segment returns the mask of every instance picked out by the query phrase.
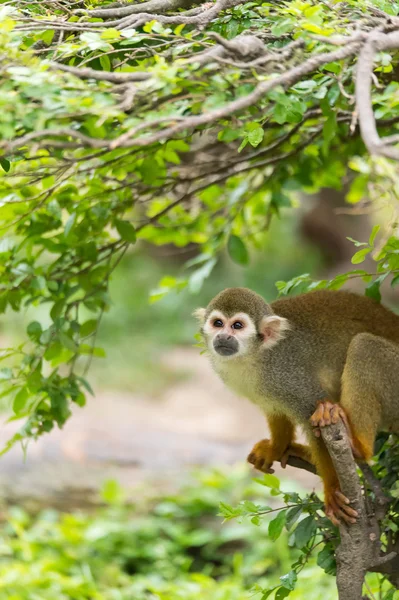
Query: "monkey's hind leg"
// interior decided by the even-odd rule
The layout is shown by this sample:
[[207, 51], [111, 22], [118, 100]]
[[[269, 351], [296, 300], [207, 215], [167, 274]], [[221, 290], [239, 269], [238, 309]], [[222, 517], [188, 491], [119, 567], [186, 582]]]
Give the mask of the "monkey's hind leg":
[[358, 515], [357, 511], [350, 507], [350, 500], [344, 496], [340, 489], [339, 481], [331, 458], [324, 442], [321, 438], [315, 438], [311, 432], [309, 432], [309, 441], [312, 454], [312, 461], [316, 466], [317, 471], [323, 481], [324, 491], [325, 512], [327, 517], [336, 525], [342, 520], [350, 524], [355, 523]]
[[356, 335], [350, 345], [342, 377], [342, 390], [340, 404], [346, 412], [352, 434], [355, 457], [366, 462], [374, 455], [374, 444], [376, 433], [382, 429], [396, 430], [398, 423], [398, 416], [399, 376], [398, 370], [399, 358], [399, 346], [380, 337], [365, 333]]

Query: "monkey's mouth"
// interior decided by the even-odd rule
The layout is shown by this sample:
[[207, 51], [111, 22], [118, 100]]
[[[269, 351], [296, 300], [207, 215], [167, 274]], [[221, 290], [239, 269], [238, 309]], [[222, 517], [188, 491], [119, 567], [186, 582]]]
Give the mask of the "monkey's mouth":
[[234, 344], [218, 343], [214, 343], [214, 348], [216, 352], [222, 356], [230, 356], [238, 352], [238, 345]]

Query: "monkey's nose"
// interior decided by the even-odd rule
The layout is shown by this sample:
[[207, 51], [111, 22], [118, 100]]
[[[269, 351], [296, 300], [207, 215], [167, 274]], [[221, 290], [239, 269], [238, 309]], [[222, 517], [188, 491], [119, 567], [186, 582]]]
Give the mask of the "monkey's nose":
[[227, 342], [231, 342], [234, 338], [235, 337], [229, 334], [220, 334], [217, 336], [220, 341]]

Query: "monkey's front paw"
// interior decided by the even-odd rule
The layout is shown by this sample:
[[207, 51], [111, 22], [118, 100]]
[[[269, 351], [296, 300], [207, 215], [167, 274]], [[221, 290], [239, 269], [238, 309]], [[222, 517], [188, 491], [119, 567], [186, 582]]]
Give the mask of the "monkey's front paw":
[[346, 415], [344, 411], [339, 404], [333, 403], [327, 400], [319, 402], [315, 411], [309, 420], [314, 430], [315, 436], [320, 437], [320, 428], [324, 427], [328, 425], [338, 423], [339, 419], [343, 420], [344, 424], [348, 427]]
[[358, 512], [349, 506], [350, 500], [338, 489], [336, 489], [327, 494], [325, 498], [325, 514], [337, 527], [342, 520], [348, 524], [352, 524], [356, 523]]
[[247, 458], [247, 461], [251, 464], [257, 469], [265, 473], [274, 473], [274, 471], [271, 467], [273, 462], [278, 459], [274, 455], [273, 449], [270, 440], [264, 439], [259, 442], [255, 445], [250, 453]]

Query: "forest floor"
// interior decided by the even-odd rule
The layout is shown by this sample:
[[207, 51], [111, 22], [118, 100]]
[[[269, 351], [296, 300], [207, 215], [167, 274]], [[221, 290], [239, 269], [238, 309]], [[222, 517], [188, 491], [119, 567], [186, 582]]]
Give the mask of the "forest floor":
[[[93, 504], [99, 501], [99, 490], [106, 479], [117, 479], [132, 498], [151, 481], [157, 488], [172, 491], [194, 466], [214, 466], [219, 467], [244, 461], [254, 443], [267, 436], [265, 420], [257, 407], [229, 392], [212, 371], [207, 361], [191, 348], [177, 348], [164, 355], [165, 366], [170, 370], [185, 374], [154, 398], [118, 392], [97, 390], [94, 398], [89, 396], [86, 408], [75, 408], [73, 416], [62, 430], [56, 429], [36, 442], [29, 444], [25, 459], [21, 447], [16, 447], [0, 458], [0, 494], [9, 502], [23, 502], [33, 507], [47, 505], [65, 509]], [[275, 472], [278, 476], [297, 483], [307, 490], [321, 489], [318, 478], [306, 472], [288, 467], [284, 472], [278, 465]], [[1, 448], [21, 423], [11, 423], [0, 426], [0, 446]]]

